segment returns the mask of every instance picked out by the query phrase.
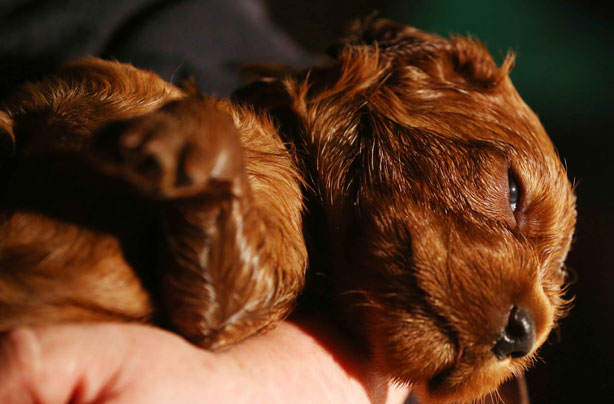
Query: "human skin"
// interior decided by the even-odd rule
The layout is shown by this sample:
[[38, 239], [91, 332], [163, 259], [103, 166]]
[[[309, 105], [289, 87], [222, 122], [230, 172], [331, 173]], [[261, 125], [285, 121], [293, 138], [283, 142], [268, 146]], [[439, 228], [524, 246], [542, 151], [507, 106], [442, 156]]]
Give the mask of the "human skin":
[[111, 323], [76, 325], [62, 325], [14, 329], [0, 338], [0, 402], [9, 404], [114, 403], [283, 403], [402, 403], [408, 389], [395, 386], [370, 372], [366, 363], [345, 344], [340, 336], [312, 322], [298, 323], [282, 322], [266, 334], [252, 338], [222, 352], [213, 353], [196, 348], [174, 334], [150, 326]]

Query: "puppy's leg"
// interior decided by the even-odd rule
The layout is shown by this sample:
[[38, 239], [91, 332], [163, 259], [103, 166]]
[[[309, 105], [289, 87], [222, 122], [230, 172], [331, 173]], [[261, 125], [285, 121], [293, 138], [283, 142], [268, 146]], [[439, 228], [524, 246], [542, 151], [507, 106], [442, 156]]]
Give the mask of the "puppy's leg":
[[[279, 253], [285, 247], [282, 232], [268, 231], [264, 223], [287, 220], [283, 217], [270, 217], [270, 210], [265, 214], [254, 201], [245, 168], [244, 152], [239, 133], [228, 115], [218, 110], [211, 100], [187, 99], [173, 102], [152, 114], [115, 124], [102, 131], [94, 143], [95, 154], [102, 160], [103, 170], [121, 176], [146, 195], [159, 201], [163, 218], [165, 250], [161, 261], [160, 278], [164, 314], [169, 326], [193, 342], [205, 347], [216, 348], [242, 339], [267, 326], [270, 322], [287, 315], [302, 284], [303, 261]], [[283, 210], [273, 210], [274, 215], [282, 215]]]

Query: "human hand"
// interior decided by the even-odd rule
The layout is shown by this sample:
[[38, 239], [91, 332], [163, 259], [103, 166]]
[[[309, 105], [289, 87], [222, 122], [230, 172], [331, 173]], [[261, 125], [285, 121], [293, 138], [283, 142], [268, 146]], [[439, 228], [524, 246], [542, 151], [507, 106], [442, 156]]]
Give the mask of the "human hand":
[[343, 345], [341, 338], [332, 333], [312, 335], [309, 327], [283, 322], [265, 335], [254, 337], [224, 351], [213, 353], [196, 348], [174, 334], [148, 326], [125, 324], [62, 325], [16, 329], [5, 334], [0, 340], [0, 402], [9, 404], [36, 403], [44, 404], [83, 403], [266, 403], [402, 403], [407, 393], [406, 389], [390, 386], [387, 381], [372, 374], [361, 360]]

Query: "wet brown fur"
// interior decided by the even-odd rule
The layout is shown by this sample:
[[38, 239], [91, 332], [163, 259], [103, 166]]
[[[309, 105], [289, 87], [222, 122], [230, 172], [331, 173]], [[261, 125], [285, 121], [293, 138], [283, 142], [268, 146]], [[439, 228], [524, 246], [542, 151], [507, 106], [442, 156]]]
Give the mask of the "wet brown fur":
[[[243, 339], [290, 313], [303, 284], [306, 253], [301, 231], [301, 170], [307, 184], [309, 205], [323, 211], [325, 224], [309, 237], [328, 241], [325, 266], [335, 292], [337, 309], [354, 335], [365, 342], [377, 370], [400, 382], [410, 383], [425, 402], [467, 402], [482, 396], [531, 364], [537, 350], [565, 311], [563, 262], [570, 246], [575, 220], [575, 198], [563, 167], [538, 118], [518, 96], [508, 76], [514, 60], [510, 55], [499, 68], [479, 41], [461, 37], [448, 40], [381, 19], [361, 26], [334, 50], [334, 63], [307, 70], [260, 67], [261, 80], [236, 94], [241, 104], [204, 97], [163, 82], [158, 76], [116, 63], [87, 58], [69, 65], [53, 77], [24, 86], [2, 103], [0, 118], [0, 149], [9, 163], [5, 171], [0, 246], [0, 328], [44, 322], [84, 320], [152, 321], [171, 328], [204, 347], [215, 348]], [[496, 360], [491, 350], [514, 304], [532, 312], [538, 341], [529, 356]], [[509, 208], [508, 174], [520, 184], [521, 200], [515, 213]], [[287, 149], [280, 138], [294, 145]]]

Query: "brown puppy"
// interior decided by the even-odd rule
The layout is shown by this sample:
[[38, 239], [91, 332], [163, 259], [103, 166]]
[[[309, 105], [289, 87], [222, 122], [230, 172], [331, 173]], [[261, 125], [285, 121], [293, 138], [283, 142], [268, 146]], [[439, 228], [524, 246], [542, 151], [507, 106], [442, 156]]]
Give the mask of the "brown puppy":
[[[540, 122], [518, 96], [507, 76], [512, 58], [498, 68], [482, 45], [463, 38], [447, 40], [382, 20], [357, 29], [356, 34], [336, 49], [336, 62], [304, 72], [282, 69], [259, 72], [266, 77], [236, 95], [251, 107], [200, 97], [167, 84], [155, 76], [120, 64], [87, 59], [68, 66], [57, 75], [23, 87], [1, 105], [0, 137], [6, 157], [0, 249], [0, 327], [53, 321], [118, 319], [156, 322], [175, 330], [202, 346], [213, 348], [240, 340], [289, 313], [302, 286], [305, 252], [300, 232], [300, 180], [280, 137], [296, 146], [300, 165], [313, 192], [309, 193], [311, 214], [323, 213], [323, 221], [309, 228], [318, 271], [327, 271], [333, 284], [339, 313], [372, 356], [375, 369], [399, 381], [412, 383], [425, 402], [462, 402], [479, 398], [528, 365], [564, 310], [562, 265], [570, 244], [575, 220], [574, 197], [564, 170]], [[279, 133], [267, 116], [277, 120]]]
[[336, 64], [302, 73], [258, 72], [267, 78], [237, 95], [277, 116], [283, 133], [302, 146], [303, 166], [315, 191], [310, 211], [322, 211], [327, 222], [314, 237], [328, 248], [328, 267], [343, 318], [369, 349], [376, 368], [398, 381], [411, 383], [425, 402], [464, 402], [478, 398], [532, 363], [535, 353], [565, 311], [563, 263], [569, 249], [575, 223], [575, 199], [565, 171], [538, 118], [519, 97], [508, 76], [514, 58], [509, 55], [499, 68], [479, 42], [465, 38], [445, 39], [387, 21], [380, 21], [357, 28], [356, 34], [335, 49]]
[[85, 59], [65, 66], [60, 72], [39, 82], [25, 85], [3, 102], [0, 129], [6, 144], [16, 146], [7, 175], [3, 187], [0, 235], [0, 330], [19, 324], [65, 321], [120, 319], [130, 321], [152, 321], [171, 328], [198, 345], [214, 348], [241, 340], [289, 313], [303, 284], [306, 254], [301, 232], [302, 201], [297, 171], [270, 121], [225, 102], [193, 96], [161, 80], [158, 76], [122, 64], [94, 59]]

